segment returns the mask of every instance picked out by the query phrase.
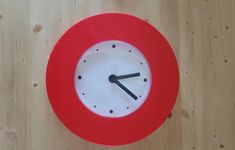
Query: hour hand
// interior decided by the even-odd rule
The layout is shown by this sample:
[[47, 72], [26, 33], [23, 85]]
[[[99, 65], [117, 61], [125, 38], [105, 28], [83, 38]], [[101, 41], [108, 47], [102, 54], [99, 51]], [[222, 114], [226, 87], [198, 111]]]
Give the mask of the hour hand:
[[138, 73], [135, 73], [123, 75], [116, 76], [116, 80], [130, 78], [140, 76], [140, 75], [139, 71]]

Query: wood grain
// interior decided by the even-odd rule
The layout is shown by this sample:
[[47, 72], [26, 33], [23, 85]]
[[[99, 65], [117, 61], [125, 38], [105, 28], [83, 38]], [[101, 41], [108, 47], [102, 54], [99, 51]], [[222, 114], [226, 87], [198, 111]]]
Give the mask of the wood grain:
[[[235, 150], [235, 25], [235, 0], [229, 0], [65, 0], [0, 0], [0, 150], [83, 150], [177, 150], [215, 150], [222, 149]], [[160, 30], [172, 46], [177, 57], [180, 69], [180, 90], [177, 102], [171, 115], [161, 128], [145, 139], [133, 144], [115, 147], [109, 147], [92, 144], [77, 137], [62, 125], [53, 112], [47, 97], [45, 85], [45, 72], [49, 55], [56, 41], [68, 28], [83, 18], [103, 12], [119, 12], [131, 14], [146, 20]]]

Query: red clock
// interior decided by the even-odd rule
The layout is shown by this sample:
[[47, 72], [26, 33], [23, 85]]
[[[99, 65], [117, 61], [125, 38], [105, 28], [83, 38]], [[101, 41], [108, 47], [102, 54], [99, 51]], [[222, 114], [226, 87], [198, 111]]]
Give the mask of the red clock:
[[164, 121], [172, 110], [177, 97], [179, 84], [179, 75], [178, 68], [175, 56], [170, 46], [162, 35], [152, 26], [146, 22], [136, 17], [124, 14], [111, 13], [109, 14], [102, 14], [90, 17], [81, 21], [68, 30], [60, 39], [55, 46], [50, 56], [47, 68], [46, 79], [47, 91], [50, 102], [56, 114], [66, 127], [80, 137], [89, 141], [100, 144], [109, 145], [117, 145], [128, 144], [139, 140], [147, 136], [159, 127]]

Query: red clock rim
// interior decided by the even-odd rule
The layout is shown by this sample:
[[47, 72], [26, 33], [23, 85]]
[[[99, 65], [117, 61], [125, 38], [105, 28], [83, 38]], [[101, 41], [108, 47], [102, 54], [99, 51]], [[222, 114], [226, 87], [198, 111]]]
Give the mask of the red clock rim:
[[[93, 16], [85, 19], [77, 23], [64, 34], [59, 40], [55, 46], [50, 56], [47, 67], [46, 76], [46, 84], [48, 96], [54, 112], [67, 128], [80, 137], [89, 141], [100, 144], [109, 145], [119, 145], [128, 144], [139, 140], [145, 137], [154, 131], [163, 123], [170, 113], [175, 103], [177, 97], [179, 84], [179, 74], [177, 62], [173, 51], [168, 43], [158, 30], [143, 20], [136, 17], [125, 14], [110, 13]], [[130, 115], [119, 118], [108, 118], [97, 115], [87, 109], [82, 103], [77, 95], [75, 90], [74, 79], [75, 69], [78, 62], [83, 53], [90, 47], [95, 44], [107, 40], [120, 40], [131, 44], [138, 48], [145, 56], [149, 63], [152, 74], [152, 85], [147, 99], [143, 105], [136, 111]]]

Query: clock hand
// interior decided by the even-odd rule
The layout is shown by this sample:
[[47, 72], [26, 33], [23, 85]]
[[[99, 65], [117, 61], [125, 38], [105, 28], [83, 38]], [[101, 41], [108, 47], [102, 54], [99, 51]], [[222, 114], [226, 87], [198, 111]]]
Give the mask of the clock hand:
[[130, 78], [140, 76], [140, 73], [131, 73], [133, 74], [128, 74], [124, 75], [116, 76], [116, 80]]
[[[117, 76], [113, 74], [109, 76], [109, 80], [111, 83], [115, 83], [128, 94], [134, 99], [136, 100], [139, 98], [134, 94], [121, 83], [117, 80], [120, 79], [117, 77], [121, 77], [119, 76]], [[136, 73], [134, 74], [125, 75], [121, 76], [122, 77], [124, 76], [125, 79], [126, 77], [127, 76], [128, 79], [131, 75], [131, 77], [139, 76], [140, 74], [141, 73]], [[121, 78], [122, 80], [123, 78]]]
[[134, 99], [136, 100], [139, 98], [134, 94], [121, 83], [117, 80], [115, 80], [114, 83], [115, 83], [128, 94]]

